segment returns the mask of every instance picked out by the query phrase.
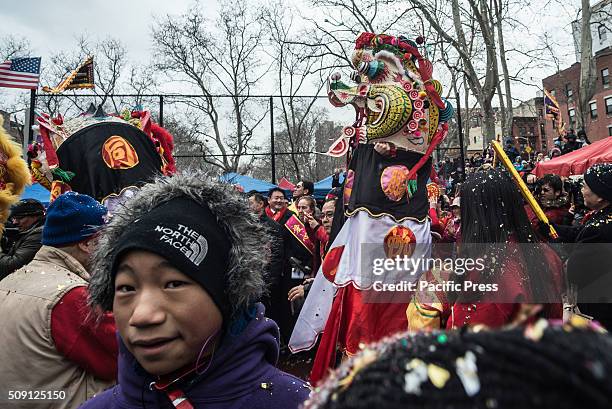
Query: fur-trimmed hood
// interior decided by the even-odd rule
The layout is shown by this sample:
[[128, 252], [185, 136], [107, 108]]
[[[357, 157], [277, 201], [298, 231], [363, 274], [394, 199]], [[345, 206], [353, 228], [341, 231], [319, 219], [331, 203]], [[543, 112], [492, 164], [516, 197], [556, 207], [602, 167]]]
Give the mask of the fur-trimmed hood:
[[90, 297], [90, 305], [96, 310], [111, 311], [114, 297], [114, 282], [111, 272], [114, 247], [124, 230], [138, 219], [166, 201], [183, 196], [188, 197], [200, 204], [208, 207], [214, 215], [231, 242], [226, 293], [230, 301], [232, 314], [241, 311], [259, 299], [265, 287], [263, 276], [268, 258], [269, 234], [265, 228], [250, 211], [246, 199], [229, 186], [212, 180], [200, 172], [187, 172], [168, 177], [159, 177], [152, 183], [144, 185], [138, 193], [119, 208], [110, 221], [101, 231], [101, 236], [94, 259], [93, 274], [89, 285]]

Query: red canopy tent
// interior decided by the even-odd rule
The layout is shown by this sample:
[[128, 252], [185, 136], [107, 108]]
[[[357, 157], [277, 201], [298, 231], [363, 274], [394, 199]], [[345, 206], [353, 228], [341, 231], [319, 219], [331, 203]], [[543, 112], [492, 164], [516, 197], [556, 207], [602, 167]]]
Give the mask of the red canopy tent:
[[295, 185], [293, 184], [288, 180], [284, 177], [282, 177], [279, 181], [278, 185], [281, 189], [294, 191]]
[[581, 175], [591, 166], [597, 163], [612, 163], [612, 137], [606, 137], [606, 138], [567, 154], [562, 155], [548, 161], [538, 163], [532, 173], [539, 177], [545, 174], [555, 174], [560, 176]]

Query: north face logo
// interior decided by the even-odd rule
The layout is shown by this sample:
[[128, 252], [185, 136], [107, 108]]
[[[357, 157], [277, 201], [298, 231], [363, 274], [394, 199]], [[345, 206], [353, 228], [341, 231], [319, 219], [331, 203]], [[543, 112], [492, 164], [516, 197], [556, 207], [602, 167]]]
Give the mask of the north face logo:
[[189, 260], [197, 266], [199, 266], [207, 254], [208, 250], [208, 244], [206, 238], [194, 230], [186, 226], [179, 224], [177, 229], [169, 227], [157, 225], [154, 232], [162, 233], [158, 240], [164, 243], [175, 248], [185, 255]]

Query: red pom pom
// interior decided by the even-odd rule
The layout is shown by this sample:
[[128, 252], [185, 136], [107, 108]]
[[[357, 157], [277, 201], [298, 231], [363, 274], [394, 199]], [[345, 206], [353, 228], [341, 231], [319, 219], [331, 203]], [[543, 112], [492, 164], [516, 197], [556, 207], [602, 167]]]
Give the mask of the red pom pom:
[[404, 54], [404, 58], [407, 60], [410, 60], [412, 58], [412, 54], [408, 52]]
[[424, 43], [425, 41], [423, 36], [418, 36], [416, 39], [416, 43], [420, 45]]

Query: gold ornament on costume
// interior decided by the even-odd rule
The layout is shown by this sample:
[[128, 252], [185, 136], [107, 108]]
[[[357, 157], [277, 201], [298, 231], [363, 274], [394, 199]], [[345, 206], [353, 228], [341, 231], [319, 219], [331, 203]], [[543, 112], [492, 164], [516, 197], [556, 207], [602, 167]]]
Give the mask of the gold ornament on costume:
[[50, 203], [52, 202], [56, 199], [62, 194], [71, 191], [70, 185], [62, 181], [58, 180], [54, 180], [52, 183], [51, 188], [50, 199]]
[[386, 196], [393, 201], [400, 201], [404, 196], [407, 190], [406, 179], [409, 172], [408, 167], [401, 165], [394, 165], [386, 168], [383, 171], [380, 178], [381, 188]]
[[432, 182], [426, 185], [427, 189], [427, 194], [429, 201], [435, 198], [436, 202], [440, 196], [440, 189], [439, 187], [436, 183]]
[[409, 120], [413, 110], [411, 101], [407, 93], [402, 87], [391, 85], [372, 85], [368, 93], [367, 136], [368, 140], [383, 138], [391, 136], [400, 131], [406, 124]]
[[42, 164], [39, 160], [31, 160], [30, 170], [33, 177], [39, 184], [48, 190], [51, 190], [51, 181], [41, 172]]
[[139, 163], [138, 155], [132, 145], [127, 140], [120, 136], [114, 135], [107, 139], [102, 148], [102, 156], [105, 163], [109, 168], [121, 170], [129, 169], [135, 166]]
[[416, 238], [414, 232], [406, 226], [396, 226], [391, 228], [385, 237], [384, 242], [384, 248], [386, 256], [393, 259], [397, 256], [404, 257], [402, 256], [411, 257], [415, 250]]

